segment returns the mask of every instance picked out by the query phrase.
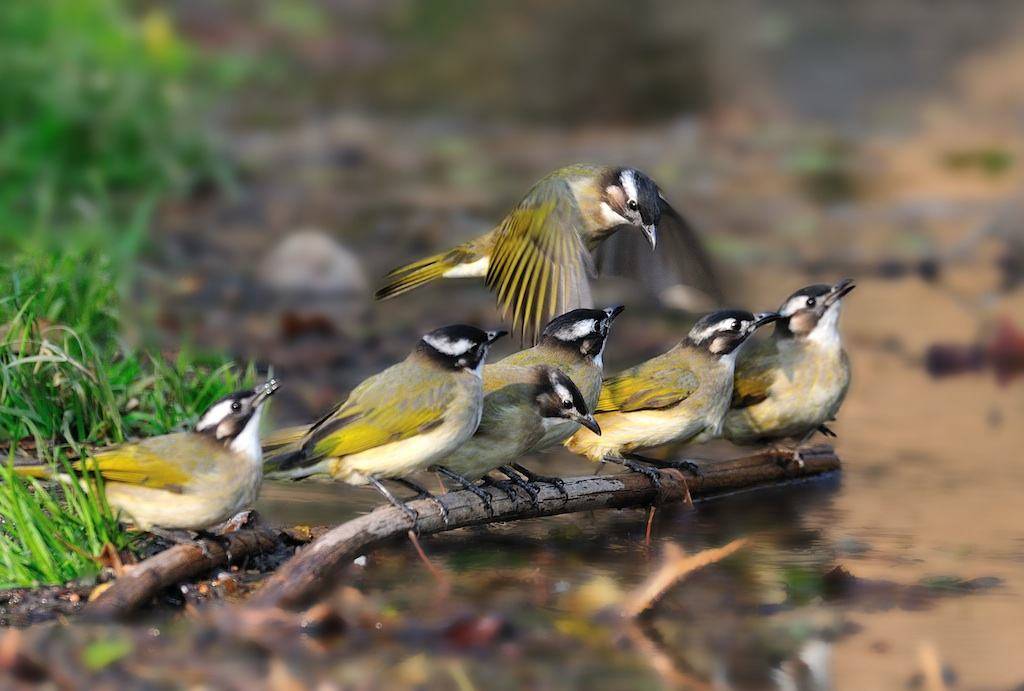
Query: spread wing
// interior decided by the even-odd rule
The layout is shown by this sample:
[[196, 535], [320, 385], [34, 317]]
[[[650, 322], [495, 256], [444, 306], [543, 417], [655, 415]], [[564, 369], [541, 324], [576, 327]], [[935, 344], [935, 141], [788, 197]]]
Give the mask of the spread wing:
[[661, 215], [657, 228], [657, 247], [653, 252], [641, 234], [632, 229], [614, 233], [600, 245], [596, 255], [596, 263], [600, 273], [621, 276], [640, 281], [648, 290], [665, 302], [693, 311], [699, 311], [724, 302], [722, 286], [715, 267], [697, 231], [664, 198], [660, 197]]
[[737, 359], [731, 405], [732, 409], [741, 409], [755, 405], [767, 399], [770, 387], [774, 379], [773, 373], [777, 364], [777, 352], [773, 341], [752, 341], [745, 344]]
[[514, 328], [524, 338], [539, 333], [542, 324], [555, 315], [590, 302], [588, 278], [593, 272], [592, 260], [583, 242], [584, 220], [571, 189], [565, 179], [550, 176], [537, 183], [497, 229], [486, 278], [486, 286], [496, 293], [503, 316], [511, 319]]
[[368, 379], [354, 389], [347, 400], [313, 426], [303, 443], [299, 464], [327, 457], [344, 457], [386, 444], [403, 440], [428, 431], [443, 423], [445, 415], [456, 394], [454, 384], [446, 378], [402, 362]]
[[694, 393], [699, 385], [698, 379], [692, 371], [676, 362], [662, 360], [661, 356], [604, 380], [596, 412], [631, 412], [665, 408], [678, 404]]
[[225, 452], [216, 443], [194, 433], [186, 432], [147, 439], [98, 452], [90, 458], [75, 461], [75, 469], [98, 470], [103, 480], [180, 492], [194, 477], [197, 470], [209, 464], [212, 454]]

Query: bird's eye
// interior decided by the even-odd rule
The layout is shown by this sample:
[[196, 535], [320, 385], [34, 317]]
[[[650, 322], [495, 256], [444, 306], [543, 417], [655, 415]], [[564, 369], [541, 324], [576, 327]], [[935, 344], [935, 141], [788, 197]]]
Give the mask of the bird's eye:
[[638, 208], [638, 204], [636, 200], [634, 199], [630, 199], [627, 203], [627, 208], [635, 212]]
[[816, 299], [812, 297], [808, 297], [806, 303], [807, 307], [814, 307], [816, 304]]
[[231, 405], [231, 410], [236, 412], [240, 410], [241, 406], [240, 402], [236, 401], [233, 401]]
[[571, 400], [565, 400], [567, 401], [563, 401], [562, 405], [564, 409], [569, 409], [573, 407], [573, 404]]

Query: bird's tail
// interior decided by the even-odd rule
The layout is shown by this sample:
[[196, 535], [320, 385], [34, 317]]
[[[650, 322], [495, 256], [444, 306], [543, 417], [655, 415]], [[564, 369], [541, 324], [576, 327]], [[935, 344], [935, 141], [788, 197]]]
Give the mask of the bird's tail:
[[287, 427], [276, 430], [264, 436], [261, 443], [263, 452], [266, 455], [272, 456], [283, 455], [283, 453], [288, 451], [297, 450], [299, 444], [310, 428], [308, 425], [299, 425], [300, 426]]
[[48, 464], [40, 463], [34, 460], [23, 463], [16, 461], [12, 469], [15, 474], [21, 477], [29, 477], [43, 480], [50, 479], [53, 475], [53, 468]]
[[[482, 257], [469, 246], [463, 245], [450, 250], [428, 257], [394, 269], [387, 274], [388, 283], [375, 292], [376, 300], [385, 300], [406, 293], [444, 276], [461, 265], [471, 264]], [[466, 272], [466, 276], [473, 275]]]

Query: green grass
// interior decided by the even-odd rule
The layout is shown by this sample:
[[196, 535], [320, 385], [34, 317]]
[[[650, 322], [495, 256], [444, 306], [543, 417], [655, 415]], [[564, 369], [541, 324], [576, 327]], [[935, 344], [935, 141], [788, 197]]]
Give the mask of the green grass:
[[[0, 529], [0, 587], [13, 587], [63, 583], [99, 572], [98, 557], [108, 543], [119, 551], [128, 548], [133, 538], [118, 525], [117, 517], [103, 498], [102, 483], [100, 478], [69, 473], [69, 480], [58, 487], [48, 487], [33, 479], [24, 480], [16, 476], [8, 464], [0, 464], [0, 515], [4, 516]], [[71, 470], [62, 456], [59, 462], [67, 472]]]
[[[221, 356], [201, 353], [183, 346], [170, 357], [124, 341], [123, 297], [132, 284], [154, 211], [161, 200], [226, 176], [204, 115], [209, 98], [234, 78], [180, 37], [166, 14], [122, 0], [41, 0], [0, 3], [0, 60], [5, 74], [0, 83], [0, 451], [22, 449], [60, 467], [69, 453], [186, 428], [218, 397], [254, 382], [254, 372]], [[131, 541], [105, 503], [95, 478], [75, 476], [56, 487], [17, 478], [4, 466], [0, 474], [0, 586], [59, 583], [93, 573], [105, 543], [124, 550]]]

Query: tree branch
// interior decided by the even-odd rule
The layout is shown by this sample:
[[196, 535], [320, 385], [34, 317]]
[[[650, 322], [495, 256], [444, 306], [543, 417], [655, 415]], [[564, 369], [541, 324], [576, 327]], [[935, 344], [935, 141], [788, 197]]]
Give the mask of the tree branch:
[[278, 533], [262, 526], [237, 530], [227, 534], [217, 540], [201, 540], [194, 543], [176, 545], [132, 566], [95, 599], [87, 604], [83, 611], [84, 616], [104, 619], [124, 616], [143, 606], [164, 589], [193, 579], [216, 568], [243, 561], [251, 556], [274, 551], [280, 544]]
[[[449, 513], [449, 524], [445, 525], [436, 506], [428, 499], [409, 503], [419, 514], [419, 534], [427, 535], [469, 526], [607, 508], [641, 507], [656, 502], [679, 502], [685, 495], [684, 474], [678, 471], [664, 471], [660, 497], [647, 478], [635, 472], [603, 477], [591, 476], [565, 479], [565, 497], [555, 486], [543, 485], [535, 507], [524, 495], [510, 501], [503, 494], [487, 488], [492, 494], [493, 515], [488, 515], [480, 499], [466, 490], [445, 494], [441, 498]], [[356, 557], [383, 541], [406, 533], [412, 526], [407, 516], [395, 507], [385, 506], [336, 527], [303, 548], [277, 570], [250, 600], [250, 606], [297, 608], [309, 603], [324, 590], [336, 584], [335, 575]], [[768, 450], [749, 456], [710, 463], [701, 478], [685, 472], [685, 480], [694, 501], [714, 495], [820, 475], [840, 468], [840, 462], [830, 447], [821, 446], [801, 451], [805, 464], [802, 469], [784, 467], [792, 455], [784, 451]]]

